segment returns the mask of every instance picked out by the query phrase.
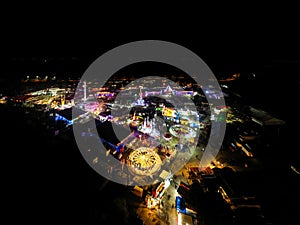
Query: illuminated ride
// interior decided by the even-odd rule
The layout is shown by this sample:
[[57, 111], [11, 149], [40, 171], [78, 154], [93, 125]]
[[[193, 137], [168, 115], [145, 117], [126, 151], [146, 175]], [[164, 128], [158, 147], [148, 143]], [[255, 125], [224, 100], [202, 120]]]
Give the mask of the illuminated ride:
[[158, 171], [161, 167], [162, 162], [160, 156], [151, 148], [144, 147], [140, 147], [130, 153], [127, 159], [127, 163], [131, 172], [138, 175], [149, 175], [153, 174]]
[[191, 138], [195, 138], [197, 134], [196, 131], [191, 128], [190, 127], [178, 124], [171, 126], [169, 130], [169, 131], [173, 136], [178, 138], [183, 137], [187, 139]]

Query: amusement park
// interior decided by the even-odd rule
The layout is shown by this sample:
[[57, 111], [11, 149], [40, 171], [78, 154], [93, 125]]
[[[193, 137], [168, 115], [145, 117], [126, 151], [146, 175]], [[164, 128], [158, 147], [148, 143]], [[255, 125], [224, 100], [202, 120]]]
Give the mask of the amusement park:
[[[127, 86], [117, 92], [88, 88], [85, 81], [82, 87], [81, 98], [75, 98], [76, 106], [84, 112], [89, 112], [97, 122], [95, 131], [88, 130], [93, 134], [85, 136], [89, 138], [100, 138], [105, 147], [105, 154], [92, 156], [92, 163], [103, 167], [109, 177], [117, 177], [129, 186], [133, 186], [135, 191], [139, 196], [143, 196], [147, 208], [151, 209], [159, 207], [165, 192], [173, 182], [173, 176], [187, 169], [187, 163], [193, 158], [195, 166], [199, 166], [199, 160], [195, 159], [195, 155], [201, 156], [206, 143], [210, 127], [211, 116], [209, 110], [204, 114], [199, 113], [195, 105], [208, 105], [205, 100], [196, 104], [192, 101], [195, 97], [204, 96], [201, 92], [177, 88], [175, 83], [162, 81], [160, 86], [148, 88], [149, 77]], [[212, 113], [214, 117], [221, 118], [226, 109], [225, 108]], [[114, 127], [125, 132], [118, 136], [115, 128], [113, 132]], [[119, 162], [114, 165], [110, 164], [110, 157]], [[116, 137], [107, 134], [112, 132], [116, 133]], [[86, 90], [94, 90], [88, 94]]]

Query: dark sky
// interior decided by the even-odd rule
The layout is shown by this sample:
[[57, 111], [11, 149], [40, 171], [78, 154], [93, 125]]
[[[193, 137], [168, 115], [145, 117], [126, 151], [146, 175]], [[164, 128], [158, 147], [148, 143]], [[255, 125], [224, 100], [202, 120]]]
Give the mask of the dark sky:
[[[88, 38], [83, 41], [61, 39], [63, 40], [30, 40], [22, 39], [8, 44], [8, 48], [1, 51], [2, 63], [2, 71], [11, 72], [16, 74], [24, 72], [54, 72], [63, 74], [66, 73], [82, 73], [94, 60], [107, 51], [122, 44], [141, 39], [107, 40], [97, 40], [93, 39], [89, 42]], [[161, 39], [179, 44], [193, 51], [203, 59], [214, 72], [244, 70], [265, 69], [265, 66], [287, 64], [291, 67], [300, 67], [300, 44], [294, 41], [283, 40], [275, 43], [267, 39], [252, 41], [252, 39], [244, 39], [238, 40], [236, 36], [229, 40], [220, 38], [215, 41], [209, 41], [201, 39], [188, 40], [170, 39]]]

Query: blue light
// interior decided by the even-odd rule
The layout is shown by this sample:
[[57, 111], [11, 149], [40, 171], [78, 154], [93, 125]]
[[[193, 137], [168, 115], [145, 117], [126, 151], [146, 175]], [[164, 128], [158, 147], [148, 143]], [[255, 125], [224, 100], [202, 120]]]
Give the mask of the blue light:
[[176, 196], [176, 210], [181, 213], [185, 214], [186, 213], [186, 209], [184, 201], [180, 196]]
[[56, 114], [55, 119], [56, 122], [60, 120], [61, 121], [67, 122], [67, 126], [72, 125], [73, 124], [73, 120], [69, 120], [62, 116], [58, 114]]

